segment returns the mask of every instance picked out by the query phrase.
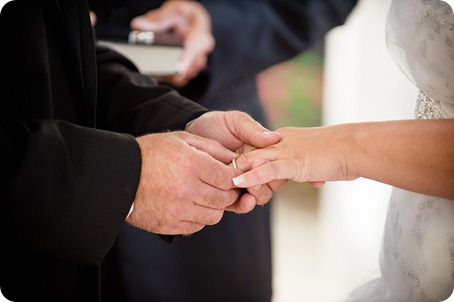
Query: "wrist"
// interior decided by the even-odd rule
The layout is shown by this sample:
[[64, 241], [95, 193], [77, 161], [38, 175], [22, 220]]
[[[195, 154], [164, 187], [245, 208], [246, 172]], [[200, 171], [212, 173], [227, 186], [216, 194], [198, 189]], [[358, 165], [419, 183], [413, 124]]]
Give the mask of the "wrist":
[[360, 127], [357, 127], [357, 124], [345, 124], [334, 126], [339, 129], [338, 134], [340, 136], [338, 141], [339, 149], [335, 152], [338, 152], [340, 157], [339, 161], [343, 166], [343, 178], [346, 180], [350, 180], [355, 179], [362, 176], [360, 174], [362, 162], [364, 158], [363, 152], [365, 152], [364, 145], [364, 141], [366, 141]]

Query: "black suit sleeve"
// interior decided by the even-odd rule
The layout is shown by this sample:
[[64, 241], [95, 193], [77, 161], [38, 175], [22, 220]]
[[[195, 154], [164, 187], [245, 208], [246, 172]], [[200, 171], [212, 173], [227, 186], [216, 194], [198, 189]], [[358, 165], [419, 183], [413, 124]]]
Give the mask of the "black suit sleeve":
[[157, 84], [154, 78], [139, 74], [135, 66], [117, 53], [109, 49], [99, 47], [97, 51], [98, 61], [98, 127], [119, 132], [127, 132], [136, 136], [148, 133], [159, 132], [170, 130], [183, 130], [187, 122], [208, 111], [204, 107], [179, 95], [175, 90], [167, 86]]
[[[111, 247], [134, 199], [141, 169], [141, 156], [138, 144], [133, 136], [100, 130], [84, 122], [95, 118], [84, 119], [94, 106], [93, 94], [80, 92], [95, 91], [94, 77], [82, 77], [82, 71], [95, 75], [95, 66], [77, 61], [78, 56], [67, 56], [78, 51], [79, 38], [89, 47], [92, 35], [85, 36], [77, 25], [78, 16], [87, 16], [76, 9], [81, 1], [44, 2], [38, 1], [11, 1], [3, 7], [0, 17], [0, 36], [2, 41], [11, 41], [10, 36], [23, 37], [18, 43], [0, 43], [0, 149], [0, 248], [12, 254], [17, 251], [97, 265]], [[73, 27], [65, 26], [63, 15], [71, 18]], [[74, 27], [74, 36], [68, 33]], [[82, 89], [85, 84], [93, 86]]]
[[133, 136], [149, 132], [183, 129], [187, 122], [205, 112], [204, 108], [183, 98], [169, 88], [155, 85], [151, 79], [135, 72], [133, 65], [113, 52], [100, 50], [100, 73], [99, 77], [100, 97], [99, 113], [102, 118], [99, 122], [105, 128], [116, 132], [78, 126], [61, 120], [23, 120], [4, 112], [0, 115], [0, 156], [1, 160], [0, 185], [2, 224], [2, 244], [83, 263], [98, 264], [113, 244], [116, 235], [134, 199], [140, 173], [141, 157], [139, 148]]
[[98, 122], [104, 129], [94, 129], [55, 119], [39, 120], [22, 119], [5, 112], [0, 112], [0, 182], [2, 223], [1, 230], [2, 244], [17, 249], [22, 249], [84, 263], [98, 264], [111, 247], [134, 199], [140, 175], [141, 155], [137, 143], [132, 135], [168, 130], [183, 129], [188, 121], [206, 112], [204, 108], [180, 96], [168, 87], [158, 86], [149, 78], [137, 73], [129, 61], [109, 50], [99, 50], [99, 83]]
[[12, 248], [26, 250], [84, 263], [99, 264], [103, 256], [109, 250], [130, 207], [135, 195], [140, 173], [141, 158], [139, 148], [133, 136], [77, 126], [63, 121], [51, 120], [35, 120], [26, 122], [4, 113], [0, 113], [1, 171], [0, 195], [2, 196], [1, 209], [1, 230], [2, 244]]
[[[21, 44], [0, 44], [3, 55], [0, 59], [0, 145], [1, 247], [10, 251], [19, 250], [90, 264], [98, 264], [111, 247], [134, 199], [139, 180], [141, 164], [140, 149], [133, 135], [165, 130], [182, 129], [187, 122], [205, 112], [204, 108], [188, 101], [166, 87], [157, 85], [150, 79], [137, 73], [131, 63], [111, 51], [99, 50], [97, 81], [94, 64], [80, 62], [91, 62], [91, 51], [89, 58], [67, 55], [92, 48], [90, 31], [78, 31], [78, 1], [47, 2], [26, 2], [12, 1], [3, 8], [0, 20], [0, 36], [10, 41], [11, 32], [24, 37]], [[71, 18], [73, 27], [64, 27], [63, 16]], [[94, 100], [94, 92], [98, 87], [98, 102]], [[18, 16], [27, 15], [24, 21]], [[67, 36], [65, 28], [72, 34]]]

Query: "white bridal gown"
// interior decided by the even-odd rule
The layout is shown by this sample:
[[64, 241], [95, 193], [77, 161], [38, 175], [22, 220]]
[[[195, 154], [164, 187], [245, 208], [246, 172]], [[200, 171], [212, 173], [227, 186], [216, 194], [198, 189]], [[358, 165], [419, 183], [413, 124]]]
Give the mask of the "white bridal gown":
[[[387, 216], [380, 258], [381, 277], [366, 284], [352, 292], [347, 302], [430, 302], [443, 301], [450, 297], [454, 287], [454, 201], [427, 196], [398, 189], [393, 189]], [[393, 58], [402, 70], [421, 92], [417, 98], [415, 114], [416, 119], [439, 119], [454, 118], [454, 18], [451, 1], [429, 0], [393, 0], [387, 22], [387, 37], [388, 47]], [[421, 156], [431, 157], [430, 153]]]

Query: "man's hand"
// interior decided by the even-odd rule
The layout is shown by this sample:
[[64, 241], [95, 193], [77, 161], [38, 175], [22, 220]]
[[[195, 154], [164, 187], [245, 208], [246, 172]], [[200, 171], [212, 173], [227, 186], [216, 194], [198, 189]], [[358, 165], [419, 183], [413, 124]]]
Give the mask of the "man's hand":
[[[221, 112], [214, 111], [205, 114], [201, 116], [187, 126], [186, 131], [204, 137], [214, 139], [230, 150], [234, 151], [241, 150], [245, 148], [250, 149], [251, 147], [258, 148], [264, 148], [274, 144], [280, 141], [280, 133], [269, 131], [248, 115], [242, 112], [237, 111]], [[248, 193], [242, 195], [238, 202], [226, 208], [226, 210], [238, 212], [236, 208], [238, 206], [242, 207], [244, 203], [249, 204], [253, 202], [257, 204], [262, 205], [269, 201], [275, 188], [281, 188], [286, 181], [277, 181], [269, 185], [257, 186], [248, 189]], [[238, 167], [237, 174], [244, 172], [241, 167]], [[231, 160], [238, 155], [234, 155], [230, 160]], [[231, 182], [232, 187], [234, 182]]]
[[[166, 133], [148, 135], [137, 138], [142, 154], [142, 167], [139, 185], [137, 191], [133, 211], [126, 221], [135, 226], [150, 232], [161, 234], [189, 234], [199, 231], [206, 225], [212, 225], [217, 223], [221, 220], [225, 208], [230, 207], [240, 196], [239, 190], [231, 188], [231, 179], [237, 175], [234, 169], [226, 164], [236, 154], [215, 141], [197, 136], [184, 132], [170, 132]], [[239, 212], [245, 213], [253, 209], [255, 201], [246, 200], [235, 204], [235, 209]]]
[[183, 43], [183, 50], [179, 65], [179, 74], [175, 76], [169, 77], [159, 78], [159, 80], [177, 87], [184, 87], [191, 79], [195, 77], [206, 67], [208, 55], [213, 51], [215, 43], [212, 33], [210, 17], [204, 6], [195, 1], [172, 0], [164, 2], [160, 8], [151, 11], [141, 16], [134, 18], [131, 22], [131, 28], [134, 30], [144, 31], [163, 32], [172, 31], [182, 39]]

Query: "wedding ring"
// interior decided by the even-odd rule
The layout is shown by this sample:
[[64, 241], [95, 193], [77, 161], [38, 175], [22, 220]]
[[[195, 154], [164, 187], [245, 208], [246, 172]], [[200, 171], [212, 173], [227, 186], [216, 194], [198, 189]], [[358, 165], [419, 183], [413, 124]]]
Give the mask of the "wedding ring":
[[236, 158], [233, 158], [232, 160], [232, 164], [235, 169], [239, 169], [236, 161]]
[[155, 36], [154, 32], [148, 31], [131, 31], [129, 34], [128, 38], [128, 42], [129, 44], [133, 44], [150, 45], [154, 43]]

